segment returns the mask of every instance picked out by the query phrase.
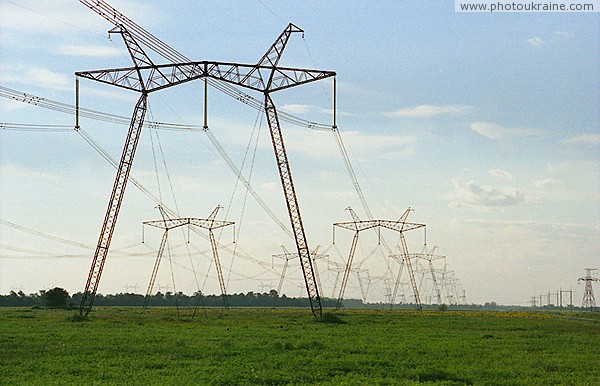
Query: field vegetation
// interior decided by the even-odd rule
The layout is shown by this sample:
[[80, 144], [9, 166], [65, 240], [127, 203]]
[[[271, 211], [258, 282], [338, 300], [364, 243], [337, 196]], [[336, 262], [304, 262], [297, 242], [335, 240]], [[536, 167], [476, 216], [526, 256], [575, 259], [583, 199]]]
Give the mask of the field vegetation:
[[0, 384], [166, 384], [173, 385], [206, 384], [225, 385], [248, 384], [326, 384], [433, 384], [456, 385], [465, 384], [546, 385], [551, 384], [600, 385], [600, 313], [464, 312], [455, 311], [361, 310], [327, 313], [322, 321], [315, 320], [307, 309], [201, 309], [192, 320], [192, 309], [157, 308], [95, 308], [86, 321], [76, 321], [76, 311], [36, 308], [0, 308]]

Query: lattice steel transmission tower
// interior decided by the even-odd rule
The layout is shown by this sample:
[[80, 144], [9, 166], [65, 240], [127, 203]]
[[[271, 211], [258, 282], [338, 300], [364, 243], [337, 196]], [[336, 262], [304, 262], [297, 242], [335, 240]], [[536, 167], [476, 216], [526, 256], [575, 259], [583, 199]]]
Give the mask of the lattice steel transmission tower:
[[[298, 258], [298, 253], [290, 252], [287, 249], [284, 245], [280, 245], [284, 253], [278, 254], [273, 254], [271, 257], [284, 260], [284, 265], [281, 273], [280, 278], [277, 289], [277, 294], [281, 296], [281, 291], [289, 263], [289, 261]], [[311, 252], [311, 257], [314, 263], [319, 259], [330, 257], [326, 254], [318, 254], [319, 245]], [[318, 271], [316, 263], [313, 266], [315, 274], [319, 283], [319, 288], [321, 288], [320, 282], [318, 278]]]
[[433, 261], [437, 260], [446, 259], [446, 256], [440, 255], [436, 255], [435, 253], [439, 247], [435, 246], [428, 252], [408, 254], [410, 258], [420, 259], [424, 260], [428, 262], [429, 272], [431, 276], [436, 297], [437, 304], [440, 305], [442, 304], [442, 297], [439, 283], [437, 278], [435, 274], [435, 270], [433, 265]]
[[229, 309], [226, 287], [221, 267], [217, 244], [213, 230], [236, 224], [233, 221], [215, 220], [216, 216], [221, 206], [217, 206], [207, 219], [197, 218], [170, 218], [162, 206], [157, 206], [163, 219], [143, 222], [143, 224], [165, 230], [163, 234], [146, 294], [144, 308], [146, 308], [152, 294], [154, 285], [168, 236], [169, 230], [184, 226], [196, 226], [201, 228], [208, 229], [214, 263], [220, 286], [224, 308]]
[[[279, 62], [292, 33], [303, 33], [302, 29], [290, 23], [256, 64], [207, 61], [193, 62], [152, 35], [102, 0], [80, 0], [80, 2], [116, 26], [111, 32], [121, 33], [133, 60], [135, 67], [82, 72], [77, 72], [77, 76], [142, 93], [134, 112], [114, 186], [80, 308], [80, 314], [87, 316], [91, 309], [110, 244], [147, 108], [147, 95], [151, 92], [201, 78], [208, 78], [242, 87], [261, 93], [264, 98], [263, 107], [267, 117], [271, 138], [290, 221], [299, 257], [312, 312], [317, 318], [323, 314], [317, 279], [309, 250], [277, 110], [271, 96], [274, 92], [335, 76], [336, 72], [279, 66]], [[171, 60], [170, 64], [155, 65], [145, 53], [136, 39], [166, 59]], [[240, 92], [240, 97], [246, 95]]]
[[596, 271], [599, 269], [591, 268], [585, 268], [586, 272], [586, 276], [578, 279], [578, 281], [585, 281], [585, 288], [582, 303], [582, 308], [588, 308], [592, 310], [596, 307], [595, 296], [594, 298], [592, 283], [595, 281], [599, 281], [600, 279], [592, 276], [592, 272]]
[[[354, 257], [359, 238], [360, 232], [369, 229], [375, 229], [379, 232], [381, 228], [386, 228], [398, 232], [401, 240], [401, 249], [404, 255], [408, 255], [408, 249], [404, 235], [404, 232], [420, 228], [425, 227], [425, 224], [410, 223], [406, 221], [409, 213], [412, 211], [412, 208], [407, 209], [398, 221], [388, 220], [361, 220], [350, 206], [347, 209], [353, 218], [352, 222], [341, 222], [333, 224], [334, 234], [334, 244], [335, 242], [335, 227], [338, 227], [354, 231], [355, 232], [350, 249], [344, 272], [336, 305], [336, 310], [341, 307], [345, 290], [352, 267]], [[417, 308], [421, 308], [416, 282], [410, 261], [408, 263], [411, 280]]]

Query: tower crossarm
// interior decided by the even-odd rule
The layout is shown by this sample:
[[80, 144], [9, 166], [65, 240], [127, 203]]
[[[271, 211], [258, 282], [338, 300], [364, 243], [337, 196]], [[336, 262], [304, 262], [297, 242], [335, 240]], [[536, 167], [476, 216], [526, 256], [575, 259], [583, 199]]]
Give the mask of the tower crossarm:
[[289, 253], [275, 254], [273, 254], [272, 257], [282, 259], [289, 260], [293, 259], [298, 258], [298, 254], [296, 253], [291, 253], [287, 252]]
[[424, 224], [412, 223], [392, 221], [390, 220], [366, 220], [362, 221], [342, 222], [332, 224], [338, 227], [355, 231], [360, 231], [377, 227], [381, 227], [393, 230], [393, 231], [402, 232], [409, 231], [427, 226]]
[[334, 223], [333, 226], [342, 228], [358, 232], [369, 229], [375, 228], [380, 226], [379, 221], [381, 220], [365, 220], [363, 221], [342, 222]]
[[76, 76], [123, 88], [134, 91], [141, 92], [144, 88], [149, 92], [155, 91], [205, 77], [206, 73], [205, 71], [206, 67], [204, 62], [190, 62], [186, 63], [151, 65], [145, 65], [137, 67], [128, 67], [86, 71], [76, 72]]
[[151, 226], [162, 229], [171, 229], [186, 225], [198, 226], [198, 227], [206, 229], [216, 229], [235, 224], [231, 221], [197, 218], [178, 218], [176, 219], [157, 220], [147, 221], [142, 224], [146, 225]]
[[[75, 72], [76, 76], [123, 88], [134, 91], [141, 92], [145, 88], [148, 93], [205, 77], [208, 77], [240, 86], [260, 92], [273, 92], [335, 76], [335, 72], [330, 71], [295, 68], [263, 66], [248, 64], [208, 61], [199, 61], [170, 64], [150, 65]], [[269, 77], [272, 72], [273, 78], [269, 84]]]
[[232, 225], [235, 223], [231, 221], [220, 220], [208, 219], [201, 219], [193, 218], [191, 219], [190, 220], [190, 224], [196, 226], [207, 229], [216, 229]]
[[155, 220], [143, 222], [143, 224], [161, 229], [168, 230], [176, 228], [181, 226], [190, 224], [190, 218], [177, 218], [175, 219]]
[[428, 253], [413, 253], [408, 255], [413, 258], [417, 258], [429, 261], [433, 261], [443, 259], [447, 258], [445, 257], [447, 256], [439, 255], [432, 255]]
[[420, 228], [427, 226], [423, 224], [403, 222], [384, 220], [380, 220], [379, 226], [390, 229], [394, 231], [401, 232], [409, 231]]
[[321, 70], [257, 65], [236, 63], [214, 62], [206, 62], [206, 70], [209, 77], [260, 92], [273, 92], [335, 76], [336, 72]]

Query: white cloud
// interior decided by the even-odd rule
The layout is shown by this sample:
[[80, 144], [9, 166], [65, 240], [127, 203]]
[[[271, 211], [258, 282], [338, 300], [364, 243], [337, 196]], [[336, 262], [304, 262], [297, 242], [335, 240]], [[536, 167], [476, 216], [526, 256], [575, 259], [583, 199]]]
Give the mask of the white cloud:
[[354, 131], [350, 131], [343, 134], [344, 141], [346, 145], [351, 148], [354, 154], [360, 156], [370, 156], [377, 153], [384, 157], [387, 154], [392, 154], [399, 155], [411, 145], [417, 142], [417, 137], [413, 136], [409, 136], [377, 135], [369, 135]]
[[61, 73], [54, 72], [45, 68], [37, 67], [33, 67], [26, 70], [25, 74], [24, 74], [28, 81], [34, 84], [37, 84], [43, 87], [59, 89], [72, 89], [73, 82], [71, 77]]
[[578, 135], [570, 138], [564, 141], [564, 143], [585, 144], [595, 145], [599, 145], [600, 143], [600, 134], [581, 134], [583, 135]]
[[545, 41], [538, 37], [532, 37], [534, 38], [527, 39], [527, 41], [530, 45], [535, 47], [539, 47], [543, 45], [547, 44]]
[[470, 126], [472, 130], [485, 137], [493, 139], [499, 138], [504, 135], [505, 129], [501, 126], [497, 124], [488, 122], [473, 122]]
[[456, 207], [468, 206], [472, 207], [487, 208], [521, 205], [527, 202], [525, 195], [521, 192], [511, 187], [502, 187], [480, 186], [471, 181], [464, 183], [462, 179], [457, 177], [452, 179], [455, 189], [455, 193], [452, 197], [451, 206]]
[[64, 176], [62, 175], [45, 172], [26, 168], [26, 167], [11, 163], [7, 164], [0, 165], [0, 175], [6, 176], [10, 174], [20, 179], [43, 180], [60, 182], [64, 180]]
[[562, 186], [562, 183], [558, 180], [551, 178], [545, 178], [547, 179], [539, 180], [534, 180], [533, 183], [534, 187], [541, 190], [545, 189], [558, 187]]
[[[278, 109], [285, 112], [292, 114], [306, 114], [315, 113], [326, 114], [330, 115], [333, 114], [333, 109], [329, 108], [325, 108], [313, 105], [307, 104], [282, 104]], [[347, 113], [341, 112], [338, 110], [336, 115], [350, 115]]]
[[3, 111], [8, 112], [18, 110], [27, 107], [27, 104], [15, 100], [9, 99], [4, 99], [0, 100], [0, 111]]
[[551, 178], [555, 178], [561, 181], [567, 187], [577, 190], [579, 194], [582, 194], [584, 190], [588, 189], [596, 194], [598, 193], [597, 188], [600, 183], [600, 176], [597, 170], [600, 170], [600, 166], [598, 162], [590, 161], [565, 161], [557, 164], [550, 164], [548, 167], [548, 173]]
[[412, 107], [402, 108], [394, 112], [388, 113], [389, 116], [402, 117], [430, 117], [442, 115], [457, 115], [466, 113], [473, 109], [473, 106], [463, 105], [420, 105]]
[[293, 114], [305, 114], [315, 110], [315, 106], [303, 104], [285, 104], [281, 106], [280, 105], [279, 110], [287, 112]]
[[[367, 158], [372, 159], [374, 153], [379, 158], [383, 157], [397, 159], [414, 153], [413, 147], [418, 140], [417, 136], [405, 135], [389, 135], [366, 133], [358, 131], [352, 131], [340, 130], [340, 134], [351, 159], [359, 158], [363, 159]], [[298, 154], [315, 159], [339, 159], [340, 155], [335, 137], [331, 131], [313, 130], [291, 126], [286, 126], [284, 135], [287, 152]], [[252, 128], [234, 121], [217, 117], [213, 117], [210, 122], [222, 144], [229, 150], [228, 146], [247, 147], [246, 140], [238, 134], [241, 132], [249, 132]], [[261, 139], [258, 145], [259, 149], [267, 149], [268, 153], [272, 152], [272, 145], [267, 135], [261, 135]], [[217, 128], [227, 127], [229, 129], [221, 131]]]
[[495, 139], [506, 137], [533, 136], [541, 134], [541, 130], [533, 128], [516, 128], [503, 126], [499, 124], [491, 122], [485, 122], [480, 121], [476, 122], [472, 122], [469, 127], [474, 131], [483, 136], [488, 138]]
[[548, 165], [545, 175], [541, 174], [536, 175], [537, 179], [532, 179], [529, 186], [527, 201], [531, 201], [534, 194], [538, 199], [544, 202], [556, 201], [566, 203], [576, 203], [586, 205], [599, 202], [600, 196], [598, 189], [600, 185], [600, 175], [598, 172], [600, 166], [599, 162], [570, 160], [557, 163], [552, 163]]
[[558, 36], [567, 37], [565, 38], [570, 38], [574, 37], [574, 33], [570, 31], [555, 31], [554, 34]]
[[[341, 133], [345, 147], [350, 154], [350, 158], [355, 158], [363, 159], [377, 153], [379, 158], [391, 158], [396, 159], [413, 153], [412, 146], [418, 139], [414, 136], [409, 136], [379, 135], [367, 134], [356, 131], [345, 131]], [[339, 158], [338, 146], [333, 135], [323, 132], [310, 132], [287, 129], [286, 138], [286, 143], [289, 151], [298, 153], [313, 158]], [[308, 141], [310, 141], [310, 146], [307, 146]]]
[[80, 45], [63, 45], [58, 47], [57, 51], [62, 54], [67, 55], [74, 56], [97, 57], [113, 57], [121, 55], [122, 53], [118, 48], [114, 47], [98, 45], [88, 44], [82, 44]]
[[489, 170], [489, 174], [493, 176], [494, 177], [502, 179], [509, 181], [514, 180], [514, 177], [507, 171], [497, 168], [499, 169], [495, 169]]
[[560, 231], [564, 232], [577, 231], [587, 231], [597, 229], [597, 225], [594, 224], [582, 223], [557, 222], [536, 220], [500, 220], [467, 218], [462, 220], [466, 223], [475, 224], [479, 226], [485, 226], [491, 229], [494, 228], [498, 230], [502, 228], [516, 227], [518, 228], [544, 230], [550, 232], [555, 232]]
[[0, 65], [0, 82], [12, 82], [37, 86], [47, 88], [67, 90], [65, 89], [72, 89], [73, 82], [71, 77], [61, 73], [54, 72], [46, 68], [31, 66], [19, 66], [15, 65], [10, 67]]

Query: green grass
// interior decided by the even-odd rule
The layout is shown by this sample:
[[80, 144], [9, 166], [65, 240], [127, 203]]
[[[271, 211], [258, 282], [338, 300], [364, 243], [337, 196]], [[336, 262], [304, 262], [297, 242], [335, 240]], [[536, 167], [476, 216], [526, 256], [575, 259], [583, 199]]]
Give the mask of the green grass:
[[347, 311], [327, 316], [323, 322], [317, 322], [307, 310], [238, 309], [225, 312], [209, 309], [207, 318], [200, 314], [190, 321], [190, 310], [183, 310], [179, 320], [174, 309], [152, 309], [145, 313], [136, 308], [96, 308], [85, 322], [72, 322], [75, 311], [11, 308], [0, 310], [0, 384], [115, 384], [224, 385], [247, 384], [430, 384], [453, 385], [466, 384], [547, 385], [551, 384], [600, 385], [600, 318], [588, 313], [555, 315], [530, 313], [484, 312]]

